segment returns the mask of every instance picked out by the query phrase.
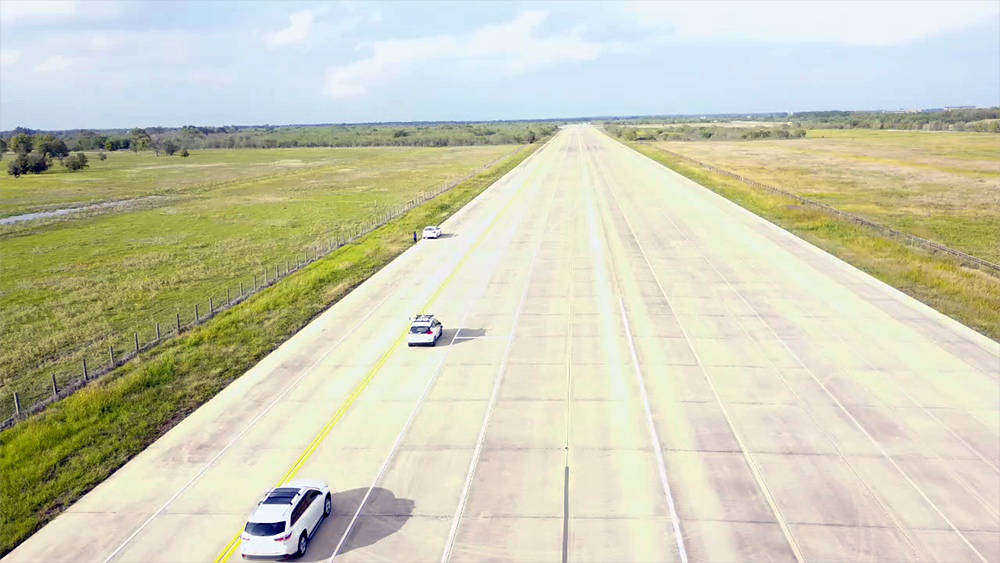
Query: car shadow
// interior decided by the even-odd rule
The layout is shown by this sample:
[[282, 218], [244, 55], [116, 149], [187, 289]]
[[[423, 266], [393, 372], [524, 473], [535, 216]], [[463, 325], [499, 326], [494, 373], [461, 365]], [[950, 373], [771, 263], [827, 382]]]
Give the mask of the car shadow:
[[[437, 344], [438, 347], [454, 346], [485, 336], [486, 332], [483, 328], [458, 328], [456, 329], [445, 329]], [[455, 338], [457, 332], [458, 339]]]
[[437, 238], [442, 239], [453, 238], [458, 236], [457, 234], [453, 233], [443, 233]]
[[[351, 532], [338, 553], [339, 555], [374, 544], [395, 533], [402, 528], [413, 514], [415, 503], [412, 499], [398, 498], [392, 491], [377, 486], [373, 490]], [[334, 509], [332, 515], [321, 525], [312, 539], [305, 555], [297, 560], [302, 562], [325, 561], [331, 557], [368, 489], [360, 488], [334, 493], [332, 497]]]

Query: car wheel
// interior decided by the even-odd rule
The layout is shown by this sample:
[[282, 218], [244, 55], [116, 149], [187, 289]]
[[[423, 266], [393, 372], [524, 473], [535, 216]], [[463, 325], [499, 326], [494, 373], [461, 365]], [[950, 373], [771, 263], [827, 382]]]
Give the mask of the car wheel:
[[298, 549], [295, 554], [295, 557], [299, 557], [303, 556], [306, 552], [308, 544], [308, 536], [304, 531], [300, 537], [298, 543]]
[[324, 507], [324, 516], [330, 516], [333, 510], [332, 503], [332, 497], [328, 494], [326, 497]]

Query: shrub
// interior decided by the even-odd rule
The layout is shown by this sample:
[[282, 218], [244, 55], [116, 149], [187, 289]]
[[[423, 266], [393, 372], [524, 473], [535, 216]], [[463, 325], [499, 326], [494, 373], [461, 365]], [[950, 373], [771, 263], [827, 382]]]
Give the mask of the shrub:
[[182, 149], [179, 154], [182, 157], [188, 157], [190, 154], [188, 150], [186, 149]]
[[88, 166], [87, 158], [85, 154], [81, 152], [77, 152], [77, 153], [64, 159], [63, 163], [68, 170], [73, 171], [80, 170]]
[[45, 155], [34, 151], [26, 154], [20, 152], [12, 161], [8, 163], [8, 173], [16, 178], [24, 174], [39, 174], [48, 169], [50, 165], [49, 161]]

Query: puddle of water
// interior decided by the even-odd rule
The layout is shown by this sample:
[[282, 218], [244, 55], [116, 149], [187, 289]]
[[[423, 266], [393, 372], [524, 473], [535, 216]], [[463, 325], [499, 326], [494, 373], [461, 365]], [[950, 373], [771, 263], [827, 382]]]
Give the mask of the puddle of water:
[[38, 212], [30, 213], [7, 217], [0, 218], [0, 225], [4, 225], [39, 219], [66, 215], [86, 211], [119, 206], [126, 206], [144, 200], [155, 199], [160, 196], [148, 196], [148, 197], [124, 200], [119, 200], [70, 208], [61, 209], [50, 211]]

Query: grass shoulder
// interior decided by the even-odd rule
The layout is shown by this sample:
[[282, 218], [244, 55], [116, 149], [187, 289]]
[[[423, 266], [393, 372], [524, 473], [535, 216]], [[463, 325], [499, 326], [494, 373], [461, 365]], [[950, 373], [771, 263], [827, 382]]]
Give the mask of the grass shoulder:
[[892, 286], [995, 340], [1000, 340], [1000, 279], [984, 271], [964, 266], [952, 257], [924, 250], [884, 236], [873, 230], [814, 208], [802, 206], [790, 198], [752, 188], [734, 179], [708, 171], [644, 143], [625, 143], [633, 149], [687, 177]]
[[0, 555], [5, 554], [158, 438], [197, 407], [208, 400], [321, 313], [413, 244], [409, 233], [429, 224], [439, 224], [534, 152], [538, 145], [532, 145], [354, 243], [338, 250], [255, 297], [154, 350], [150, 354], [48, 408], [40, 414], [0, 434], [0, 549]]

